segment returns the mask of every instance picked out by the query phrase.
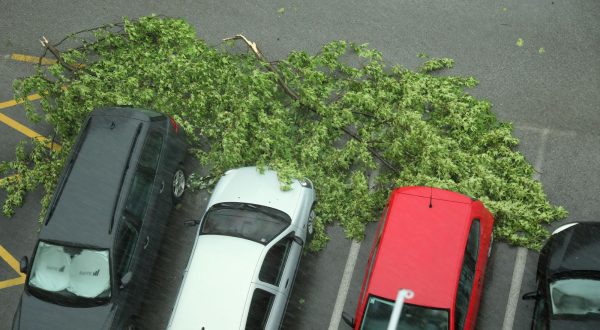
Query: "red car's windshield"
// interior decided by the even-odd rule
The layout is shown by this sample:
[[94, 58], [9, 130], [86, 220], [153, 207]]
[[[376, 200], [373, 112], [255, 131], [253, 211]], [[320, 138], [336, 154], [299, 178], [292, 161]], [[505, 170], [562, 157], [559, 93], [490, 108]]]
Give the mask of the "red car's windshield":
[[[432, 330], [445, 330], [449, 329], [449, 310], [432, 308], [408, 304], [405, 303], [402, 308], [402, 312], [396, 329], [403, 330], [431, 329]], [[365, 309], [364, 315], [360, 329], [369, 330], [383, 330], [387, 329], [395, 302], [386, 300], [373, 296], [369, 296]]]

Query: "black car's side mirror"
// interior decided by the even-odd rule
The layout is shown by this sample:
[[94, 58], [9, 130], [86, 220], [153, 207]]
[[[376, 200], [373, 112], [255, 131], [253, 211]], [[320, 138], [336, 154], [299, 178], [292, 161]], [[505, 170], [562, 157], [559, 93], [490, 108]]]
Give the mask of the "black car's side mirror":
[[346, 324], [350, 326], [350, 327], [354, 327], [355, 326], [355, 322], [354, 318], [347, 313], [345, 312], [342, 313], [342, 318]]
[[19, 263], [20, 268], [20, 272], [24, 274], [27, 274], [29, 270], [28, 267], [29, 267], [28, 262], [28, 257], [26, 256], [22, 256]]
[[120, 282], [121, 282], [120, 287], [122, 289], [124, 289], [130, 282], [132, 278], [132, 272], [130, 271], [123, 275]]
[[199, 220], [187, 220], [183, 222], [185, 226], [192, 227], [199, 225], [201, 221]]
[[539, 296], [538, 292], [534, 291], [535, 292], [529, 292], [524, 294], [522, 297], [523, 300], [536, 300], [540, 298], [540, 294]]

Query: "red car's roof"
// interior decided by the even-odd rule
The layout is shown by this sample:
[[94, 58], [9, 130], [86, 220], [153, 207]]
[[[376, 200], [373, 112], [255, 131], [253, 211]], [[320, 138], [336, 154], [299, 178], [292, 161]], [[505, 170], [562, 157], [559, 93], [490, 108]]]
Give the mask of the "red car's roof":
[[[367, 292], [394, 301], [399, 289], [411, 289], [415, 295], [408, 303], [439, 308], [452, 308], [469, 229], [472, 200], [464, 195], [439, 189], [426, 187], [406, 187], [394, 191], [391, 196], [384, 231], [380, 239], [380, 243]], [[430, 195], [433, 201], [430, 209]]]

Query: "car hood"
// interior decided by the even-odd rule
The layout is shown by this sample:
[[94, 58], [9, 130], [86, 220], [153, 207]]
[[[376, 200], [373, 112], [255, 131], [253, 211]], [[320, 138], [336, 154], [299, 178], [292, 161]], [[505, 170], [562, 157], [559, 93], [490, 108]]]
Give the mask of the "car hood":
[[550, 240], [547, 252], [548, 256], [547, 266], [548, 276], [551, 276], [557, 273], [572, 271], [595, 271], [600, 272], [600, 240], [597, 238], [600, 237], [600, 223], [580, 223], [564, 230], [552, 236]]
[[600, 318], [596, 317], [595, 318], [581, 319], [578, 320], [574, 319], [551, 319], [549, 329], [552, 330], [595, 330], [600, 329]]
[[50, 303], [24, 292], [19, 305], [19, 310], [15, 316], [20, 319], [14, 322], [20, 325], [14, 329], [26, 330], [49, 329], [76, 330], [87, 329], [85, 330], [104, 329], [110, 329], [112, 318], [114, 314], [113, 304], [109, 303], [104, 305], [91, 307], [70, 307]]

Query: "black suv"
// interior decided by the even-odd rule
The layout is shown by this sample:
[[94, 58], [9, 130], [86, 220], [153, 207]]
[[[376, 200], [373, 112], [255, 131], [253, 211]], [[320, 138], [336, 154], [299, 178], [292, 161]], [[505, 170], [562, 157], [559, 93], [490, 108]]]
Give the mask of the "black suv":
[[173, 119], [159, 113], [133, 108], [105, 108], [93, 111], [83, 126], [65, 166], [43, 225], [30, 264], [26, 256], [21, 259], [21, 272], [28, 274], [24, 290], [13, 321], [13, 329], [129, 329], [134, 327], [134, 317], [140, 306], [157, 254], [172, 206], [182, 198], [185, 186], [185, 178], [182, 166], [187, 147], [183, 132]]

